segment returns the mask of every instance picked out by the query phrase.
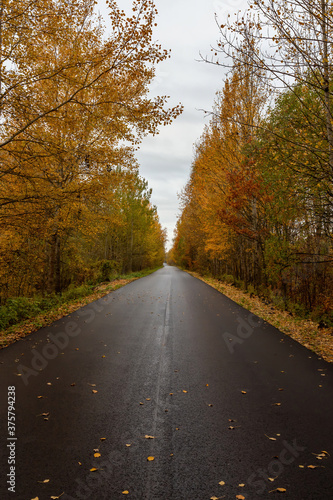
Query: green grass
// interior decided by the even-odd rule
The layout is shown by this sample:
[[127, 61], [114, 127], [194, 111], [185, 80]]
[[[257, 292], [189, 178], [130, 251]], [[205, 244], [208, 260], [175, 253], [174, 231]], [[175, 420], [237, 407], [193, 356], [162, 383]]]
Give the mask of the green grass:
[[[54, 294], [46, 296], [36, 296], [32, 298], [22, 297], [11, 298], [7, 300], [5, 304], [0, 307], [0, 331], [5, 334], [7, 330], [17, 326], [26, 321], [30, 320], [34, 322], [35, 326], [39, 327], [43, 326], [43, 322], [40, 317], [51, 313], [61, 308], [66, 311], [66, 306], [69, 306], [78, 301], [87, 297], [92, 296], [91, 300], [95, 300], [94, 291], [101, 287], [101, 283], [94, 285], [84, 284], [76, 287], [72, 285], [60, 294]], [[113, 280], [106, 284], [105, 289], [105, 293], [124, 285], [122, 284], [117, 285], [117, 280], [132, 280], [144, 277], [161, 268], [157, 268], [144, 270], [116, 276]]]

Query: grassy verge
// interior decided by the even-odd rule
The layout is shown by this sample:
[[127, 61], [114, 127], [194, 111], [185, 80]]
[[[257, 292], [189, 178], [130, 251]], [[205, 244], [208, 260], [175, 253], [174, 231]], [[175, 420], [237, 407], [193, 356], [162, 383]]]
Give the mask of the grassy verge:
[[0, 349], [41, 328], [49, 325], [55, 321], [75, 311], [85, 305], [92, 302], [129, 283], [154, 272], [160, 268], [155, 268], [132, 273], [127, 275], [120, 275], [112, 281], [95, 285], [84, 285], [66, 290], [61, 294], [48, 297], [30, 299], [24, 298], [12, 299], [8, 301], [8, 305], [1, 307], [1, 316], [3, 323], [11, 323], [9, 326], [0, 330]]
[[255, 314], [280, 330], [324, 359], [329, 362], [333, 362], [333, 338], [332, 329], [328, 328], [319, 328], [318, 323], [292, 315], [289, 312], [280, 310], [272, 305], [264, 302], [258, 297], [249, 294], [231, 285], [211, 277], [203, 276], [195, 272], [185, 271], [193, 276], [201, 280], [216, 289], [241, 306]]

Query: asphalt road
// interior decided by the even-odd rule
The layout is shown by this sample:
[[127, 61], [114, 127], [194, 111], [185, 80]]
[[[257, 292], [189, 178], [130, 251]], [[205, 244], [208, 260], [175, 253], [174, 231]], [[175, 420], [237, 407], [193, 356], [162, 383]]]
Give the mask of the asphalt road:
[[[167, 266], [154, 274], [134, 282], [0, 351], [1, 442], [0, 453], [0, 498], [22, 500], [60, 498], [64, 500], [76, 499], [111, 500], [123, 499], [202, 500], [213, 498], [236, 499], [260, 499], [321, 500], [333, 498], [333, 389], [333, 367], [271, 326], [250, 313], [204, 283], [175, 268]], [[15, 395], [15, 428], [9, 428], [14, 435], [9, 436], [7, 428], [7, 398], [8, 386]], [[10, 478], [15, 486], [15, 492], [8, 491]], [[11, 470], [7, 460], [16, 460]]]

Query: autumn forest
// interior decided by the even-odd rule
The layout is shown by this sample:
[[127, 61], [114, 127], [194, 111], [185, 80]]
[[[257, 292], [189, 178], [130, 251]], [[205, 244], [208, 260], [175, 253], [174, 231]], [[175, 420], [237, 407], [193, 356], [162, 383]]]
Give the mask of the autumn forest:
[[333, 287], [333, 249], [332, 245], [333, 187], [333, 134], [332, 97], [333, 93], [332, 62], [333, 2], [306, 0], [285, 1], [257, 0], [252, 3], [246, 16], [240, 13], [219, 26], [220, 35], [210, 57], [204, 61], [228, 69], [224, 85], [217, 93], [210, 121], [197, 143], [189, 181], [181, 194], [181, 214], [178, 221], [174, 244], [169, 256], [169, 262], [202, 273], [208, 273], [295, 314], [308, 315], [325, 326], [332, 325]]
[[107, 1], [110, 26], [106, 29], [103, 21], [95, 12], [95, 2], [90, 0], [5, 0], [0, 3], [0, 114], [1, 118], [0, 147], [0, 305], [16, 298], [58, 293], [70, 287], [107, 280], [118, 274], [159, 266], [164, 260], [166, 234], [159, 221], [156, 208], [150, 201], [151, 193], [146, 180], [140, 176], [135, 153], [144, 135], [156, 133], [159, 126], [169, 124], [181, 111], [181, 106], [171, 109], [166, 106], [166, 97], [150, 98], [148, 94], [149, 83], [153, 80], [156, 64], [169, 57], [169, 52], [151, 40], [156, 13], [153, 1], [134, 1], [132, 17], [127, 17], [113, 0]]
[[[32, 299], [51, 297], [74, 288], [109, 281], [122, 274], [161, 266], [165, 257], [166, 230], [162, 228], [147, 181], [140, 176], [136, 152], [145, 136], [157, 134], [161, 126], [168, 125], [182, 113], [182, 104], [168, 108], [168, 96], [150, 97], [149, 88], [156, 74], [156, 65], [170, 57], [170, 53], [154, 40], [157, 12], [153, 0], [135, 0], [130, 18], [113, 0], [107, 0], [109, 24], [97, 14], [94, 0], [3, 0], [0, 7], [0, 304], [0, 328], [8, 327], [12, 320], [7, 308], [28, 307]], [[189, 180], [180, 195], [181, 209], [168, 262], [185, 269], [211, 275], [298, 315], [306, 315], [325, 326], [333, 326], [332, 218], [333, 214], [333, 90], [332, 67], [333, 5], [329, 0], [254, 0], [246, 13], [239, 12], [226, 19], [216, 19], [218, 37], [210, 56], [200, 56], [206, 65], [215, 65], [224, 78], [224, 85], [217, 92], [206, 127], [197, 142]]]

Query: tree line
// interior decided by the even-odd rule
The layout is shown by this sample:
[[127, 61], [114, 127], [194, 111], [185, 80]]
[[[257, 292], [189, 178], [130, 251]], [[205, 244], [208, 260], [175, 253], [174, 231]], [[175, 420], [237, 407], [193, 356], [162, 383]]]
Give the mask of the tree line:
[[217, 19], [220, 36], [210, 58], [204, 61], [229, 69], [222, 89], [217, 93], [210, 121], [196, 145], [189, 181], [181, 194], [181, 208], [169, 261], [189, 269], [210, 273], [263, 297], [292, 312], [310, 315], [324, 324], [333, 324], [333, 250], [332, 246], [333, 224], [333, 165], [332, 66], [333, 5], [331, 1], [295, 0], [291, 2], [280, 0], [256, 0], [250, 4], [247, 12], [228, 19], [223, 24]]
[[133, 0], [131, 16], [124, 13], [113, 0], [106, 0], [109, 16], [108, 24], [96, 13], [95, 0], [4, 0], [0, 4], [0, 304], [12, 297], [59, 292], [70, 285], [109, 279], [115, 272], [128, 272], [159, 265], [163, 262], [166, 235], [160, 224], [156, 208], [150, 202], [151, 192], [146, 181], [140, 177], [135, 152], [145, 135], [157, 133], [159, 125], [167, 125], [182, 112], [181, 105], [168, 109], [166, 96], [149, 97], [149, 85], [155, 76], [155, 65], [169, 57], [169, 52], [152, 40], [157, 11], [152, 0]]

